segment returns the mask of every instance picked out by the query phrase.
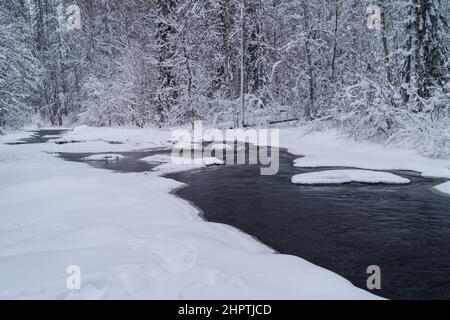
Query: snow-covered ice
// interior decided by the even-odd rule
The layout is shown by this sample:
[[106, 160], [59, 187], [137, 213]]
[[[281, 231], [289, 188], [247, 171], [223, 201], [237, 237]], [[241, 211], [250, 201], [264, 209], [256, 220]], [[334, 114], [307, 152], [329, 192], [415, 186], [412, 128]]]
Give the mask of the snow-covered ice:
[[116, 161], [124, 158], [124, 156], [119, 154], [96, 154], [94, 155], [88, 156], [83, 158], [82, 160], [87, 161]]
[[450, 181], [439, 185], [434, 188], [437, 190], [445, 194], [450, 195]]
[[146, 161], [152, 163], [167, 163], [171, 161], [171, 155], [163, 154], [158, 154], [160, 155], [155, 155], [147, 157], [140, 159], [142, 161]]
[[340, 184], [353, 182], [357, 182], [373, 184], [381, 183], [390, 184], [406, 184], [410, 183], [410, 180], [391, 173], [385, 172], [362, 170], [328, 170], [324, 171], [314, 172], [309, 173], [299, 174], [292, 177], [292, 183], [309, 185], [316, 184]]
[[281, 145], [287, 148], [290, 153], [304, 156], [295, 161], [294, 165], [298, 167], [308, 167], [312, 168], [323, 167], [340, 167], [355, 168], [371, 170], [405, 170], [419, 172], [423, 177], [438, 178], [450, 178], [450, 160], [428, 158], [418, 154], [417, 152], [413, 150], [390, 147], [389, 148], [373, 143], [366, 142], [362, 143], [348, 140], [340, 137], [335, 131], [321, 132], [305, 134], [299, 129], [285, 129], [281, 137]]
[[[73, 152], [74, 149], [78, 152], [121, 152], [139, 149], [164, 148], [168, 148], [173, 146], [173, 142], [170, 140], [172, 132], [154, 128], [148, 128], [140, 130], [136, 130], [136, 128], [116, 128], [112, 127], [98, 128], [82, 125], [69, 132], [65, 133], [61, 136], [61, 141], [78, 141], [77, 146], [74, 146], [70, 143], [58, 145], [51, 143], [45, 149], [60, 152]], [[109, 142], [117, 142], [122, 144], [112, 144]], [[55, 140], [50, 141], [55, 142]]]
[[180, 163], [177, 161], [179, 161], [184, 164], [185, 163], [189, 163], [193, 162], [195, 164], [199, 164], [207, 166], [218, 165], [224, 165], [224, 161], [214, 157], [203, 157], [199, 158], [191, 159], [182, 158], [179, 160], [175, 160], [174, 163]]
[[167, 174], [171, 173], [180, 172], [203, 168], [208, 166], [217, 165], [224, 165], [224, 161], [221, 160], [214, 157], [210, 157], [190, 158], [177, 156], [167, 155], [153, 155], [140, 160], [145, 161], [152, 163], [161, 163], [152, 170], [160, 174]]

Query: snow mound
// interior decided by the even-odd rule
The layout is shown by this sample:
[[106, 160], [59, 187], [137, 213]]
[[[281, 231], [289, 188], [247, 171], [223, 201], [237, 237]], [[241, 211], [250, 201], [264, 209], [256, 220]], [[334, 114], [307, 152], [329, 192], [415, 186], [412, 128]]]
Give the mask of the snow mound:
[[167, 163], [171, 161], [171, 156], [166, 154], [162, 154], [160, 155], [155, 155], [147, 157], [141, 159], [139, 160], [144, 161], [152, 163]]
[[381, 183], [390, 184], [406, 184], [410, 183], [410, 180], [387, 172], [383, 172], [363, 170], [328, 170], [326, 171], [315, 172], [296, 175], [291, 179], [292, 183], [309, 185], [316, 184], [341, 184], [353, 182], [357, 182], [373, 184]]
[[438, 191], [448, 195], [450, 195], [450, 181], [439, 185], [434, 188], [434, 189], [438, 190]]
[[89, 130], [90, 128], [89, 126], [85, 125], [81, 125], [79, 126], [74, 128], [72, 132], [72, 133], [76, 133], [77, 134], [85, 132]]
[[224, 161], [221, 160], [214, 157], [190, 158], [167, 155], [156, 155], [141, 159], [142, 161], [146, 161], [152, 163], [161, 163], [152, 170], [160, 174], [166, 174], [171, 173], [180, 172], [203, 168], [208, 166], [217, 165], [224, 165]]
[[[139, 149], [162, 148], [172, 148], [173, 144], [170, 140], [171, 132], [153, 128], [144, 128], [141, 130], [136, 130], [135, 128], [117, 127], [97, 128], [83, 125], [63, 134], [61, 141], [52, 140], [57, 146], [49, 145], [49, 148], [56, 148], [60, 151], [63, 150], [69, 152], [73, 152], [76, 148], [76, 152], [92, 152], [117, 153]], [[73, 145], [73, 142], [78, 142], [78, 145]], [[63, 147], [58, 146], [63, 145]]]
[[214, 157], [205, 157], [197, 158], [191, 159], [193, 158], [181, 157], [174, 156], [170, 157], [172, 163], [176, 165], [188, 165], [201, 166], [222, 165], [225, 163], [221, 160]]
[[145, 161], [152, 163], [171, 163], [177, 165], [202, 165], [206, 166], [217, 165], [223, 165], [224, 161], [214, 157], [208, 157], [196, 158], [192, 159], [192, 158], [169, 155], [163, 154], [165, 155], [157, 155], [146, 157], [140, 160]]
[[125, 157], [119, 154], [96, 154], [98, 155], [93, 155], [83, 158], [84, 161], [116, 161]]
[[[217, 158], [213, 157], [202, 157], [204, 158], [194, 159], [194, 163], [200, 163], [206, 166], [217, 165], [224, 165], [224, 161], [221, 160]], [[190, 158], [189, 160], [191, 160]]]
[[281, 136], [281, 147], [287, 148], [290, 153], [303, 156], [294, 162], [294, 167], [307, 167], [311, 168], [324, 167], [348, 167], [369, 170], [391, 171], [394, 170], [405, 170], [419, 172], [423, 177], [432, 178], [450, 178], [450, 159], [430, 159], [418, 154], [416, 151], [404, 148], [396, 147], [385, 147], [376, 143], [351, 141], [340, 136], [336, 131], [332, 131], [309, 133], [297, 128], [283, 129]]

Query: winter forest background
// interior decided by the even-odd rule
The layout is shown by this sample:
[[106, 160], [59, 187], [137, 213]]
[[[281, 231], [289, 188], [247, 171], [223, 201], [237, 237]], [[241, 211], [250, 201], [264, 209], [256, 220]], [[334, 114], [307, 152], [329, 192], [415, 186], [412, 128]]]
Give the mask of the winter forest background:
[[[0, 131], [38, 121], [57, 126], [79, 123], [98, 126], [152, 126], [170, 127], [202, 120], [208, 123], [243, 124], [242, 104], [244, 104], [246, 125], [266, 126], [288, 120], [315, 130], [334, 128], [358, 140], [373, 140], [389, 144], [407, 144], [430, 156], [443, 157], [450, 155], [450, 95], [448, 49], [450, 42], [447, 23], [450, 13], [449, 0], [251, 0], [63, 0], [0, 0]], [[81, 10], [81, 30], [66, 27], [67, 8], [75, 3]], [[368, 24], [371, 4], [381, 8], [380, 28], [372, 28]]]

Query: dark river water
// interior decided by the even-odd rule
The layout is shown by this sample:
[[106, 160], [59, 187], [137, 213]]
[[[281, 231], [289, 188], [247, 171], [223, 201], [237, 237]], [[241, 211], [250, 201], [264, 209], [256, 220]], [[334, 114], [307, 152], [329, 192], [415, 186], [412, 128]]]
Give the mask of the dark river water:
[[297, 157], [281, 150], [279, 174], [272, 176], [261, 176], [258, 166], [239, 165], [222, 167], [210, 167], [204, 170], [172, 174], [170, 178], [186, 183], [188, 187], [176, 191], [179, 196], [190, 201], [202, 210], [207, 220], [231, 225], [244, 231], [281, 253], [295, 255], [342, 275], [360, 288], [366, 288], [367, 266], [378, 265], [381, 269], [381, 289], [371, 292], [392, 299], [450, 299], [450, 198], [432, 192], [431, 188], [442, 181], [425, 179], [412, 172], [393, 172], [413, 181], [408, 185], [367, 185], [355, 183], [335, 186], [303, 186], [291, 184], [292, 175], [324, 169], [305, 169], [292, 167], [292, 163]]
[[30, 137], [22, 139], [16, 142], [11, 143], [7, 143], [7, 144], [12, 145], [24, 144], [45, 143], [59, 135], [69, 130], [65, 129], [49, 129], [47, 130], [40, 130], [30, 131], [30, 133], [32, 133]]
[[[280, 150], [280, 172], [273, 176], [261, 176], [259, 165], [237, 165], [215, 166], [193, 171], [172, 174], [167, 176], [184, 183], [188, 186], [177, 190], [177, 195], [190, 201], [202, 211], [206, 220], [233, 226], [255, 237], [278, 252], [298, 256], [341, 275], [360, 288], [366, 289], [367, 266], [378, 265], [381, 269], [381, 290], [373, 290], [372, 293], [391, 299], [450, 299], [450, 198], [433, 192], [431, 188], [444, 181], [439, 179], [426, 179], [413, 172], [391, 171], [411, 180], [410, 185], [369, 185], [354, 183], [341, 185], [303, 186], [292, 184], [291, 177], [296, 174], [334, 168], [306, 169], [293, 167], [292, 163], [297, 158], [284, 150]], [[120, 172], [143, 172], [151, 170], [155, 165], [138, 160], [151, 155], [171, 152], [168, 150], [148, 150], [132, 152], [113, 152], [125, 155], [124, 159], [111, 162], [99, 161], [86, 163], [95, 167]], [[67, 161], [79, 161], [93, 153], [64, 153], [60, 156]]]

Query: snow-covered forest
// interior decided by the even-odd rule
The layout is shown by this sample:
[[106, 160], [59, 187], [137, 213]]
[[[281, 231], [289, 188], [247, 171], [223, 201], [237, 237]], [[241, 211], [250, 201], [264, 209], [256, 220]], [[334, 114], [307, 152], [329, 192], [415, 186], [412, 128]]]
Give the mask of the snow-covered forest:
[[450, 0], [0, 0], [0, 299], [382, 299], [450, 299], [450, 232]]
[[264, 126], [289, 120], [307, 125], [313, 130], [336, 128], [358, 140], [372, 140], [392, 144], [409, 144], [428, 156], [439, 157], [448, 155], [450, 112], [448, 49], [449, 44], [448, 27], [450, 4], [447, 0], [214, 0], [101, 0], [3, 0], [0, 5], [0, 131], [21, 126], [32, 120], [56, 126], [78, 124], [101, 126], [151, 126], [171, 127], [199, 120], [212, 124], [225, 123]]

